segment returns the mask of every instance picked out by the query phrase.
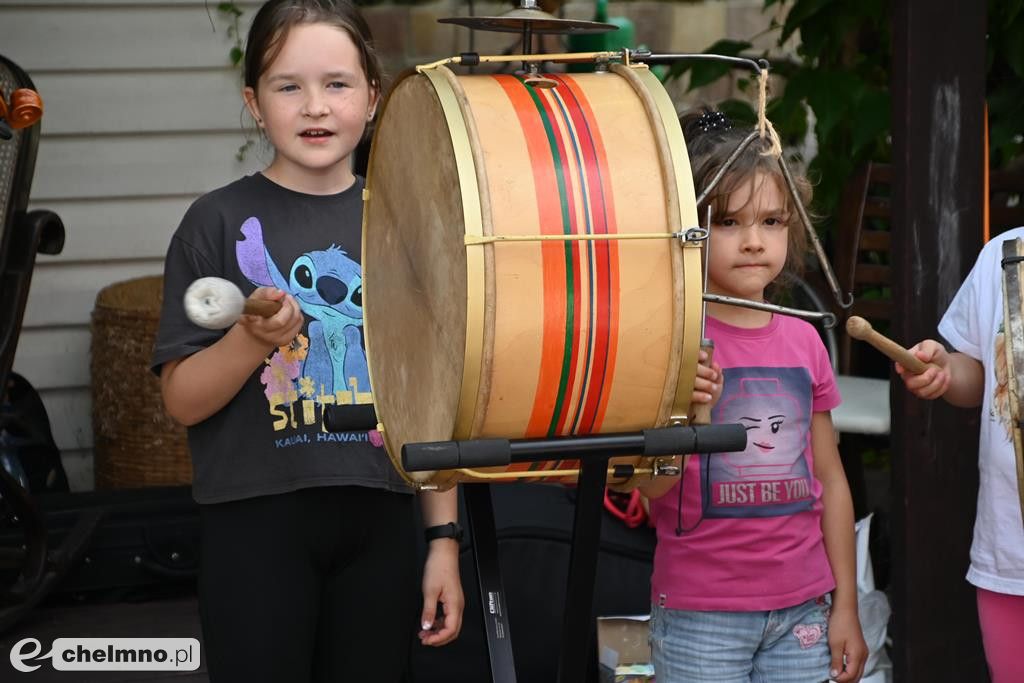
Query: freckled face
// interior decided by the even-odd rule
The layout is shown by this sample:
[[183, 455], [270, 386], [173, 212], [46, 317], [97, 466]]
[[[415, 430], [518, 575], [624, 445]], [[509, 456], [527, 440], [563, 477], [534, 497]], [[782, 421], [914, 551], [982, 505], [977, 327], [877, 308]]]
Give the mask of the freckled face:
[[246, 87], [244, 94], [247, 105], [275, 149], [275, 158], [265, 172], [270, 178], [301, 191], [306, 184], [321, 188], [324, 176], [335, 177], [342, 183], [352, 181], [350, 158], [376, 108], [378, 93], [368, 84], [356, 45], [344, 30], [328, 24], [299, 24], [291, 28], [278, 55], [259, 78], [258, 91]]

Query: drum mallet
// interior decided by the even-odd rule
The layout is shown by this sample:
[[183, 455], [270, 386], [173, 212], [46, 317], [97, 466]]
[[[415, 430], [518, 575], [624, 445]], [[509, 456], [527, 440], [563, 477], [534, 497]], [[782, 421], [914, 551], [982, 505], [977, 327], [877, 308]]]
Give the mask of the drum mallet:
[[914, 374], [921, 374], [931, 367], [938, 367], [931, 363], [926, 363], [918, 358], [908, 350], [895, 342], [874, 330], [870, 323], [862, 317], [852, 315], [846, 322], [846, 331], [851, 337], [867, 342], [876, 349]]
[[279, 311], [282, 305], [280, 301], [246, 298], [235, 284], [225, 279], [213, 277], [206, 277], [195, 280], [188, 288], [184, 296], [184, 305], [187, 316], [192, 322], [201, 327], [215, 330], [224, 329], [234, 324], [244, 314], [271, 317]]

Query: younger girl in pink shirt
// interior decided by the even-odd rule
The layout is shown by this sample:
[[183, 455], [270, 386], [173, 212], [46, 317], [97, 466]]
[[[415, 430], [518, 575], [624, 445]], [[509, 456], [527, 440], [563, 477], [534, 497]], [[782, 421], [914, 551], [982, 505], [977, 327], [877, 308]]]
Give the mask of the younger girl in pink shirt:
[[[853, 510], [849, 491], [839, 457], [830, 412], [840, 401], [828, 355], [814, 327], [796, 318], [752, 309], [711, 303], [707, 310], [707, 336], [715, 342], [715, 372], [696, 385], [716, 397], [712, 422], [744, 424], [749, 442], [744, 452], [684, 456], [681, 479], [659, 478], [640, 488], [649, 496], [658, 539], [652, 579], [652, 651], [658, 682], [751, 681], [818, 683], [826, 679], [849, 683], [860, 680], [867, 654], [857, 612]], [[801, 262], [806, 242], [775, 157], [765, 153], [767, 145], [754, 140], [697, 212], [702, 216], [712, 206], [708, 284], [710, 292], [761, 302], [786, 269]], [[706, 111], [683, 119], [697, 189], [706, 185], [750, 131], [735, 128], [719, 113]]]

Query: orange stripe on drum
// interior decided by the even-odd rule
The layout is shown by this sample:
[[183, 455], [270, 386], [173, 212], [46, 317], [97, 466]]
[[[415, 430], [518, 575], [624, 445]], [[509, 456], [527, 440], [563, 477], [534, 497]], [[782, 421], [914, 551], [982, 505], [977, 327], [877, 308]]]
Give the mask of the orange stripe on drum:
[[[548, 435], [552, 418], [559, 400], [559, 386], [563, 368], [568, 297], [566, 282], [567, 274], [564, 245], [559, 243], [541, 243], [544, 292], [544, 320], [540, 367], [531, 416], [524, 436], [530, 438]], [[528, 89], [518, 78], [506, 75], [493, 76], [499, 82], [514, 108], [525, 138], [534, 178], [541, 234], [564, 234], [562, 215], [562, 202], [554, 157], [544, 122]]]
[[[574, 421], [574, 433], [592, 433], [600, 430], [614, 375], [614, 363], [618, 337], [618, 315], [619, 299], [618, 276], [618, 244], [613, 241], [588, 244], [592, 252], [590, 268], [596, 280], [592, 293], [592, 342], [588, 351], [591, 378], [588, 384], [583, 411]], [[551, 75], [567, 89], [566, 109], [573, 118], [578, 136], [583, 168], [589, 190], [589, 200], [587, 210], [591, 224], [590, 233], [605, 234], [618, 232], [609, 175], [602, 170], [609, 168], [606, 151], [594, 113], [586, 96], [574, 78]]]

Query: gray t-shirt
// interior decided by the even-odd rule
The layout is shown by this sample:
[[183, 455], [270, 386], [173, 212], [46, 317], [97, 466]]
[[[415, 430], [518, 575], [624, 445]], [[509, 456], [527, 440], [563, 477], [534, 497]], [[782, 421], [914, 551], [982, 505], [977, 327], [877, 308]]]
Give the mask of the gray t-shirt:
[[376, 431], [326, 432], [323, 426], [323, 406], [372, 403], [362, 331], [361, 243], [362, 179], [339, 195], [307, 195], [284, 188], [256, 173], [199, 198], [187, 212], [173, 238], [166, 258], [163, 308], [151, 367], [158, 373], [165, 362], [186, 357], [216, 342], [227, 332], [202, 329], [187, 319], [182, 302], [185, 290], [196, 279], [213, 275], [235, 282], [246, 296], [259, 286], [272, 286], [289, 292], [300, 304], [307, 321], [293, 345], [275, 350], [252, 374], [237, 395], [219, 412], [188, 430], [194, 472], [193, 493], [199, 503], [214, 503], [325, 485], [358, 485], [411, 493], [392, 465]]

